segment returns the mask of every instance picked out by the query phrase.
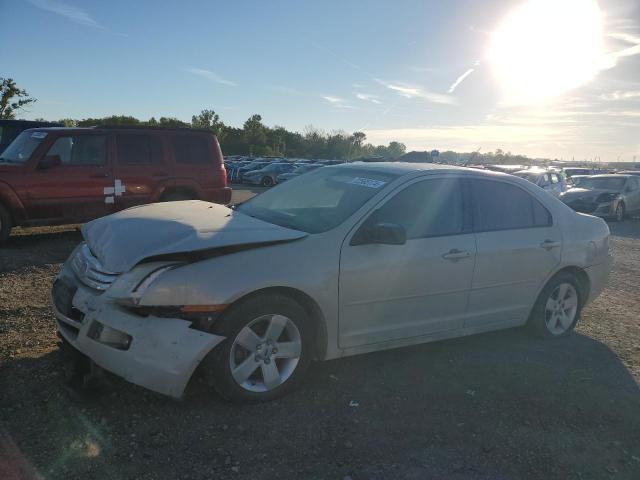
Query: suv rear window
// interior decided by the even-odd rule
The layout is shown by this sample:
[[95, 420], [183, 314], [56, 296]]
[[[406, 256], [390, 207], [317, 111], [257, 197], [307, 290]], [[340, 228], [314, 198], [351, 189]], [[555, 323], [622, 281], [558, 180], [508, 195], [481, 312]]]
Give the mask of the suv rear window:
[[149, 164], [162, 162], [162, 150], [157, 138], [149, 135], [138, 135], [124, 134], [116, 136], [117, 148], [117, 160], [119, 164]]
[[210, 163], [210, 152], [207, 140], [199, 136], [187, 135], [173, 136], [173, 143], [174, 157], [177, 164], [203, 164]]

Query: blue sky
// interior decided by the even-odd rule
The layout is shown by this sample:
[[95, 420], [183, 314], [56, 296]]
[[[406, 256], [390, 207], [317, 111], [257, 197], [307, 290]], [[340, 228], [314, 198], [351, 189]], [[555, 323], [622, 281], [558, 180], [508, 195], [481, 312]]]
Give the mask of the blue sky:
[[[583, 159], [640, 160], [640, 5], [632, 0], [459, 0], [445, 1], [406, 0], [294, 1], [148, 1], [0, 0], [3, 28], [0, 34], [0, 76], [10, 76], [38, 100], [23, 117], [80, 118], [125, 114], [141, 118], [173, 116], [186, 120], [204, 108], [214, 108], [228, 125], [240, 126], [253, 113], [261, 113], [265, 123], [302, 131], [308, 124], [324, 130], [364, 130], [370, 141], [380, 144], [399, 139], [411, 149], [506, 150], [536, 156]], [[602, 28], [594, 42], [590, 12], [582, 12], [584, 3], [597, 9]], [[526, 18], [532, 34], [525, 39], [518, 37], [517, 11]], [[508, 32], [496, 49], [496, 31]], [[566, 47], [565, 57], [547, 59]], [[562, 1], [568, 5], [564, 13], [556, 7]], [[553, 45], [539, 44], [549, 38]]]

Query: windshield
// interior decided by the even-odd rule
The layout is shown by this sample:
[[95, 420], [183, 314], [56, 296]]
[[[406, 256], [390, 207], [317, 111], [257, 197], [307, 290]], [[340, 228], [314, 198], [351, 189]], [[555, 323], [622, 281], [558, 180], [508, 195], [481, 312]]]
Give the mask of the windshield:
[[343, 222], [387, 184], [398, 176], [393, 174], [377, 172], [365, 169], [323, 168], [292, 180], [259, 195], [239, 206], [238, 210], [247, 215], [278, 225], [310, 233], [318, 233], [330, 230]]
[[38, 131], [24, 131], [2, 152], [2, 156], [0, 158], [0, 162], [11, 163], [24, 163], [29, 160], [30, 157], [46, 136], [46, 132]]
[[614, 177], [593, 177], [587, 178], [580, 182], [580, 188], [583, 188], [593, 190], [607, 190], [620, 191], [623, 189], [626, 182], [626, 177], [620, 177], [618, 178]]

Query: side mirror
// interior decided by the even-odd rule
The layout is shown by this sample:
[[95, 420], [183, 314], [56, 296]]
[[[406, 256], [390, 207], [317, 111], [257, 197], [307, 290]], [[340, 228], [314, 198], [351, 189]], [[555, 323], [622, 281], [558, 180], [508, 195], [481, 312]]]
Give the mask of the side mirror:
[[351, 245], [381, 244], [394, 245], [402, 245], [406, 243], [406, 231], [402, 225], [390, 223], [378, 223], [373, 225], [368, 226], [365, 224], [354, 236], [351, 241]]
[[38, 165], [38, 169], [48, 169], [62, 165], [61, 157], [58, 155], [48, 155], [41, 159]]

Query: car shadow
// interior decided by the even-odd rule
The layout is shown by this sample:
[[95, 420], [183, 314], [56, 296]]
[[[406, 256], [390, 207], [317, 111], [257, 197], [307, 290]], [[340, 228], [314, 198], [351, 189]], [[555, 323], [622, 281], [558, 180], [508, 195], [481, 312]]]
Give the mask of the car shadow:
[[210, 478], [241, 472], [264, 472], [263, 478], [344, 478], [485, 478], [601, 478], [609, 467], [619, 473], [621, 478], [632, 478], [640, 465], [632, 457], [640, 458], [640, 389], [616, 354], [605, 345], [579, 333], [554, 341], [534, 340], [518, 330], [509, 330], [312, 364], [310, 375], [298, 391], [273, 402], [254, 405], [231, 405], [216, 396], [200, 377], [194, 378], [188, 396], [182, 401], [174, 401], [119, 380], [91, 395], [71, 393], [64, 387], [63, 363], [57, 350], [35, 358], [14, 359], [7, 362], [0, 380], [0, 422], [24, 463], [37, 472], [49, 472], [50, 478], [66, 478], [90, 470], [95, 477], [170, 477], [177, 462], [180, 474], [200, 479], [199, 472], [209, 472]]
[[608, 223], [612, 236], [631, 238], [636, 239], [640, 239], [640, 219], [635, 218], [633, 219], [626, 219], [622, 222], [610, 222]]
[[63, 262], [82, 239], [79, 230], [73, 226], [65, 227], [29, 229], [16, 229], [5, 243], [0, 244], [0, 272], [12, 271], [23, 268]]

